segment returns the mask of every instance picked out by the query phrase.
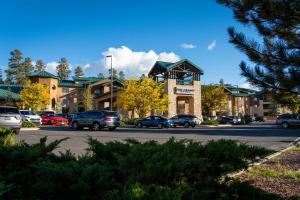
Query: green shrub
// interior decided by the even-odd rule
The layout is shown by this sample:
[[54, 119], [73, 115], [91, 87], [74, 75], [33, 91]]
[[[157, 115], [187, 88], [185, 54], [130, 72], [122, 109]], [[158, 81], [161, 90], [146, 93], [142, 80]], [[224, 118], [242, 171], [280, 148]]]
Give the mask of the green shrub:
[[30, 121], [23, 121], [22, 123], [22, 127], [28, 128], [32, 128], [36, 127], [34, 123]]
[[253, 122], [253, 120], [251, 116], [247, 114], [245, 115], [241, 118], [241, 119], [244, 124], [248, 124], [252, 122]]
[[132, 139], [125, 142], [109, 142], [104, 144], [94, 139], [88, 139], [89, 146], [87, 154], [77, 157], [68, 152], [57, 155], [52, 152], [62, 140], [46, 144], [46, 138], [42, 138], [39, 143], [31, 145], [24, 143], [13, 146], [0, 146], [0, 183], [6, 190], [0, 194], [0, 199], [114, 199], [118, 200], [127, 199], [143, 199], [147, 200], [156, 199], [166, 200], [193, 199], [223, 199], [224, 195], [231, 199], [234, 195], [226, 182], [220, 181], [223, 176], [229, 173], [246, 167], [248, 162], [269, 154], [269, 150], [237, 143], [230, 140], [211, 141], [205, 144], [186, 140], [177, 141], [173, 138], [162, 144], [152, 141], [141, 143]]
[[206, 120], [201, 123], [203, 125], [219, 125], [219, 122], [216, 120]]
[[122, 119], [120, 122], [120, 127], [125, 127], [126, 125], [124, 121]]
[[136, 125], [136, 124], [139, 119], [140, 118], [135, 118], [131, 119], [121, 120], [125, 125]]
[[13, 130], [6, 128], [1, 128], [0, 126], [0, 145], [12, 145], [14, 144], [14, 140], [15, 134]]

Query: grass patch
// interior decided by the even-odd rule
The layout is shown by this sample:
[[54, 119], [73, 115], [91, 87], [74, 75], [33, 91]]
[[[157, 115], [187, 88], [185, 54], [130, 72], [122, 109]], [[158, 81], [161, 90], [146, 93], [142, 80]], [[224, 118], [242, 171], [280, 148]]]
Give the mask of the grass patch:
[[34, 123], [30, 121], [23, 121], [22, 123], [22, 127], [27, 128], [32, 128], [36, 127]]
[[201, 123], [203, 125], [219, 125], [219, 122], [216, 120], [206, 120]]
[[262, 176], [275, 178], [273, 177], [279, 177], [280, 175], [280, 173], [279, 172], [269, 168], [259, 167], [261, 166], [256, 166], [252, 168], [249, 171], [250, 174], [257, 176]]
[[276, 170], [269, 168], [264, 167], [256, 166], [250, 169], [248, 172], [253, 175], [257, 176], [261, 176], [273, 178], [283, 178], [283, 177], [292, 179], [296, 181], [300, 181], [300, 170], [288, 170], [285, 166], [281, 165], [279, 167], [278, 165]]

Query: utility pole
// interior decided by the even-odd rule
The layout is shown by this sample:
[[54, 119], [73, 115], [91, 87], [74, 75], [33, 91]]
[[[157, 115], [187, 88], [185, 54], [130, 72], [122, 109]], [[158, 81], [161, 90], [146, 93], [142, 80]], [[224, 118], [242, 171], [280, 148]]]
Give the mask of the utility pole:
[[112, 55], [108, 55], [106, 56], [107, 58], [110, 57], [111, 59], [111, 81], [110, 96], [110, 111], [112, 111], [113, 105], [112, 106], [113, 102], [113, 75], [114, 77], [113, 70]]

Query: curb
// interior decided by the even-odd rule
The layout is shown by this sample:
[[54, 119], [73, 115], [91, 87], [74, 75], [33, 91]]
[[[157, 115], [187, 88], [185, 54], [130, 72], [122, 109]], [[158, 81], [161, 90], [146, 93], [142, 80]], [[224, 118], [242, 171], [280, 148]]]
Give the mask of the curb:
[[234, 173], [228, 174], [228, 177], [232, 178], [237, 176], [245, 172], [246, 171], [251, 169], [256, 166], [260, 165], [265, 162], [275, 157], [280, 155], [285, 152], [291, 149], [297, 145], [300, 144], [300, 137], [299, 137], [289, 144], [287, 148], [283, 149], [268, 156], [259, 160], [260, 161], [254, 162], [249, 164], [247, 168]]
[[208, 127], [231, 127], [234, 125], [229, 124], [226, 124], [222, 125], [199, 125], [195, 127], [205, 127], [203, 128]]
[[19, 130], [24, 131], [31, 131], [40, 130], [40, 128], [22, 128]]

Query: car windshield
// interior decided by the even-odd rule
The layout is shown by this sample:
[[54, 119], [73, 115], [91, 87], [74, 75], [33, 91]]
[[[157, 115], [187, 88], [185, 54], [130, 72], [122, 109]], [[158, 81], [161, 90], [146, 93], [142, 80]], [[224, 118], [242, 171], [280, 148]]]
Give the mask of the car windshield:
[[36, 114], [32, 111], [28, 111], [24, 110], [19, 112], [23, 115], [34, 115]]
[[19, 114], [19, 112], [17, 108], [11, 107], [0, 107], [0, 113], [15, 114]]
[[105, 112], [104, 115], [109, 116], [118, 117], [118, 113], [116, 112]]

